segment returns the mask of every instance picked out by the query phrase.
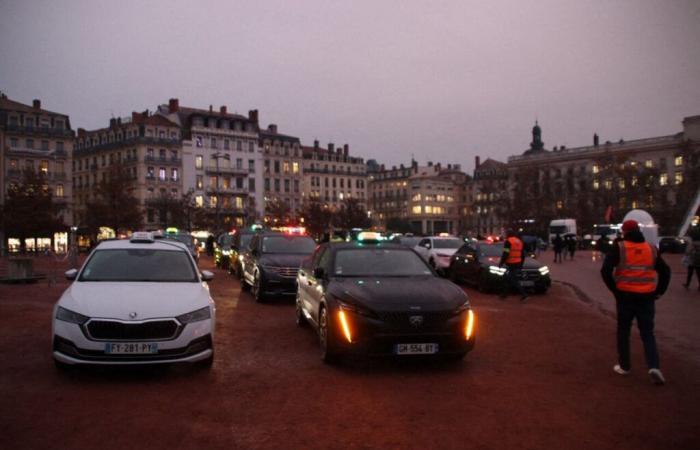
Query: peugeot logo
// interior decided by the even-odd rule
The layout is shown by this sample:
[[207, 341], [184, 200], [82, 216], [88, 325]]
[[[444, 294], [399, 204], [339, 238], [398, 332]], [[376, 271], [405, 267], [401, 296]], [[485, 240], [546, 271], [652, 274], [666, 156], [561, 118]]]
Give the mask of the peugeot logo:
[[129, 316], [131, 319], [135, 319], [138, 315], [137, 312], [131, 312], [130, 311]]
[[409, 318], [410, 325], [416, 328], [422, 326], [424, 320], [423, 316], [415, 315], [417, 316], [410, 316]]

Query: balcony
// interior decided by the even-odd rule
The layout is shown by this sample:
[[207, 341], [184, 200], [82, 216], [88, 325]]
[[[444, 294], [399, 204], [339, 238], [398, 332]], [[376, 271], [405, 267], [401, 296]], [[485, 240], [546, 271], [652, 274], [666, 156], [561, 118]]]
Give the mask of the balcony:
[[22, 171], [18, 169], [9, 169], [8, 168], [7, 173], [8, 178], [21, 178], [22, 176]]
[[214, 165], [210, 165], [205, 168], [205, 172], [208, 174], [227, 174], [242, 175], [246, 175], [249, 173], [247, 168], [239, 167], [241, 168], [235, 167], [225, 167], [219, 166], [218, 168]]
[[249, 193], [248, 189], [244, 188], [230, 187], [226, 188], [222, 187], [217, 188], [213, 187], [208, 187], [206, 190], [207, 195], [246, 195]]
[[72, 130], [66, 129], [51, 128], [37, 127], [28, 127], [17, 125], [7, 125], [5, 129], [9, 132], [21, 134], [31, 134], [43, 136], [60, 137], [73, 138], [74, 134]]
[[144, 162], [158, 164], [181, 165], [182, 161], [180, 158], [174, 157], [163, 157], [148, 155], [144, 157]]

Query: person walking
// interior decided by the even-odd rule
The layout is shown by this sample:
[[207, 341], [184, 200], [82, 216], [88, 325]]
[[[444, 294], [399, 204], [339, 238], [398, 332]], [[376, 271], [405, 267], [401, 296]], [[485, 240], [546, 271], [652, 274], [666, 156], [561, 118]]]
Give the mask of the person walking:
[[683, 286], [689, 289], [692, 279], [693, 272], [695, 272], [698, 280], [698, 290], [700, 290], [700, 228], [696, 228], [690, 232], [690, 239], [686, 246], [686, 251], [684, 257], [684, 261], [687, 266], [687, 274], [686, 281]]
[[212, 233], [207, 237], [205, 245], [207, 256], [213, 256], [214, 252], [214, 244], [216, 239], [215, 238]]
[[573, 235], [569, 235], [568, 237], [567, 235], [567, 240], [566, 244], [569, 256], [570, 259], [573, 260], [576, 249], [577, 243], [576, 237]]
[[506, 271], [504, 275], [505, 281], [500, 297], [504, 298], [513, 287], [521, 296], [520, 301], [525, 302], [528, 296], [521, 286], [519, 281], [520, 275], [524, 261], [524, 245], [521, 239], [517, 237], [514, 231], [509, 229], [507, 232], [499, 267], [506, 266]]
[[665, 293], [670, 281], [670, 269], [658, 253], [656, 247], [646, 242], [637, 222], [633, 220], [627, 220], [622, 224], [623, 239], [615, 243], [607, 254], [601, 269], [601, 275], [606, 285], [615, 296], [617, 313], [617, 340], [618, 364], [612, 368], [619, 375], [628, 375], [631, 369], [630, 354], [630, 333], [633, 320], [636, 318], [644, 349], [648, 372], [652, 382], [658, 385], [665, 385], [665, 379], [660, 369], [659, 357], [654, 333], [655, 301]]
[[554, 254], [555, 252], [554, 262], [562, 262], [562, 253], [564, 246], [564, 242], [560, 234], [556, 234], [556, 235], [552, 242], [553, 246]]

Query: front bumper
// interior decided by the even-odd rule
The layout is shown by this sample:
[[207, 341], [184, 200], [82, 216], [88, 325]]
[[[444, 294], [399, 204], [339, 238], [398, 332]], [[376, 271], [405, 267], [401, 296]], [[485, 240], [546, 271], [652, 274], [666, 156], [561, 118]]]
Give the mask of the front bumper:
[[131, 364], [161, 364], [182, 362], [189, 363], [204, 360], [210, 357], [213, 352], [213, 319], [209, 319], [184, 325], [177, 335], [171, 339], [165, 340], [132, 340], [128, 342], [157, 343], [158, 349], [157, 353], [151, 354], [109, 354], [105, 352], [106, 344], [113, 342], [127, 342], [117, 340], [97, 340], [88, 338], [82, 327], [76, 324], [54, 320], [53, 355], [56, 360], [69, 364], [97, 364], [108, 365]]
[[293, 277], [283, 276], [271, 271], [265, 270], [262, 274], [264, 282], [264, 294], [271, 295], [296, 295], [297, 291], [297, 284], [296, 273]]
[[[337, 319], [331, 329], [337, 348], [340, 353], [366, 357], [395, 357], [403, 359], [415, 357], [434, 357], [464, 355], [474, 348], [476, 335], [476, 325], [468, 341], [465, 335], [466, 313], [445, 320], [429, 323], [422, 327], [414, 328], [409, 325], [400, 325], [392, 321], [387, 321], [346, 311], [346, 316], [352, 331], [352, 342], [348, 342], [346, 338], [339, 328]], [[435, 354], [423, 355], [396, 355], [396, 348], [398, 344], [410, 344], [412, 343], [432, 343], [438, 345], [438, 350]]]

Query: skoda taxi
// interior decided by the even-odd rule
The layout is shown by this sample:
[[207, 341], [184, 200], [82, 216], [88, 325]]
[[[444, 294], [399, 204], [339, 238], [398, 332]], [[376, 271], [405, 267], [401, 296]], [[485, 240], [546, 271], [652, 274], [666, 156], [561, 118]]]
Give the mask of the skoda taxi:
[[110, 240], [101, 242], [92, 252], [80, 270], [72, 269], [66, 272], [66, 277], [73, 282], [55, 305], [53, 313], [53, 358], [58, 368], [79, 364], [112, 365], [127, 364], [200, 363], [210, 366], [214, 356], [213, 340], [215, 317], [215, 307], [206, 282], [213, 278], [213, 273], [206, 271], [199, 272], [192, 256], [183, 243], [167, 240], [155, 240], [152, 233], [137, 232], [128, 240]]

